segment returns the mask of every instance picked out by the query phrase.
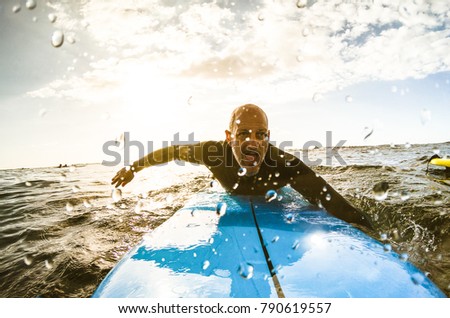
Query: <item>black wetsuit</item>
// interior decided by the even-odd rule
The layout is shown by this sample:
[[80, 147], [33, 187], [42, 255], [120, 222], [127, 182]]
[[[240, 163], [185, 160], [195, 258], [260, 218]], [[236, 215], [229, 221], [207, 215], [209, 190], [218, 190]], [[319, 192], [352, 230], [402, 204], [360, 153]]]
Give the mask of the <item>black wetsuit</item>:
[[258, 173], [253, 176], [240, 176], [240, 167], [233, 154], [230, 145], [224, 141], [208, 141], [190, 145], [182, 145], [189, 148], [187, 153], [181, 154], [178, 146], [174, 146], [174, 159], [205, 165], [211, 171], [213, 175], [228, 192], [235, 194], [258, 195], [264, 194], [269, 190], [273, 190], [289, 185], [314, 205], [321, 203], [327, 211], [345, 221], [362, 225], [373, 229], [373, 227], [367, 215], [355, 208], [337, 192], [322, 178], [307, 166], [298, 158], [270, 144], [263, 162]]

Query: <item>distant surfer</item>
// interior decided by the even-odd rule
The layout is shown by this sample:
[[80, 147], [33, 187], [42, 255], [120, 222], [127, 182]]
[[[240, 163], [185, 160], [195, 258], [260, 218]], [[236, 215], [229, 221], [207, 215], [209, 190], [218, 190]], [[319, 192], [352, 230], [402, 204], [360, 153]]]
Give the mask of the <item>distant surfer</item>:
[[225, 189], [232, 194], [261, 195], [268, 191], [273, 190], [289, 185], [314, 205], [322, 205], [328, 212], [345, 221], [362, 225], [369, 228], [373, 227], [367, 215], [354, 207], [337, 192], [324, 180], [298, 158], [280, 149], [269, 143], [270, 134], [267, 115], [260, 107], [252, 104], [247, 104], [238, 107], [232, 112], [229, 129], [225, 131], [226, 137], [225, 141], [209, 141], [186, 145], [174, 145], [154, 151], [134, 162], [130, 167], [122, 168], [112, 179], [112, 184], [116, 186], [125, 186], [133, 179], [135, 174], [145, 168], [175, 160], [180, 160], [205, 165]]

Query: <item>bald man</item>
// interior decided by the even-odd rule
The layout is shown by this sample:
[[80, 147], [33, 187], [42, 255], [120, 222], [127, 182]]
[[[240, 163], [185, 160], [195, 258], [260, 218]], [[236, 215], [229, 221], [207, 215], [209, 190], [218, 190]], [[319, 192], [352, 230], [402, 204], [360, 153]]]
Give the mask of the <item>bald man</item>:
[[111, 181], [116, 187], [125, 186], [134, 178], [134, 174], [147, 167], [168, 162], [175, 159], [204, 165], [212, 172], [214, 176], [227, 191], [233, 194], [260, 195], [272, 190], [280, 188], [288, 184], [314, 205], [321, 203], [328, 212], [345, 221], [373, 228], [369, 218], [363, 212], [356, 209], [319, 176], [298, 158], [276, 147], [269, 143], [270, 133], [267, 116], [263, 110], [254, 104], [247, 104], [238, 107], [232, 112], [229, 127], [225, 132], [226, 141], [208, 141], [190, 145], [170, 146], [153, 152], [133, 163], [130, 169], [122, 168]]

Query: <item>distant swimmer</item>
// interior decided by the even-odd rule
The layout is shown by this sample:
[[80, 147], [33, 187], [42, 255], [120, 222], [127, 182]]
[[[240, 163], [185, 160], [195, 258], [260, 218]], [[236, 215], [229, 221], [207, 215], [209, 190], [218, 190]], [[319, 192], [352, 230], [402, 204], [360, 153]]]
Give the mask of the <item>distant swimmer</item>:
[[321, 205], [330, 213], [345, 221], [358, 224], [369, 228], [373, 228], [369, 218], [365, 213], [354, 207], [336, 191], [323, 179], [298, 158], [284, 151], [269, 143], [270, 133], [267, 114], [259, 107], [252, 104], [247, 104], [238, 107], [232, 112], [228, 130], [225, 131], [225, 141], [207, 141], [186, 145], [174, 145], [154, 151], [134, 162], [131, 167], [123, 168], [112, 178], [112, 184], [116, 186], [124, 186], [132, 180], [135, 174], [145, 168], [175, 160], [181, 160], [206, 166], [225, 189], [232, 194], [261, 195], [270, 190], [275, 190], [288, 185], [297, 191], [312, 204]]

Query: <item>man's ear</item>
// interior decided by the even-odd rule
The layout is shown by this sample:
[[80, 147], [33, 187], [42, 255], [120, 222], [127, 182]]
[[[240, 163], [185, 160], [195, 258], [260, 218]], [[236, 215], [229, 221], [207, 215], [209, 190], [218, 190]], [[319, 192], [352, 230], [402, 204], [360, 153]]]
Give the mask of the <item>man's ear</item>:
[[225, 130], [226, 138], [226, 140], [229, 144], [231, 141], [231, 132], [229, 130]]

